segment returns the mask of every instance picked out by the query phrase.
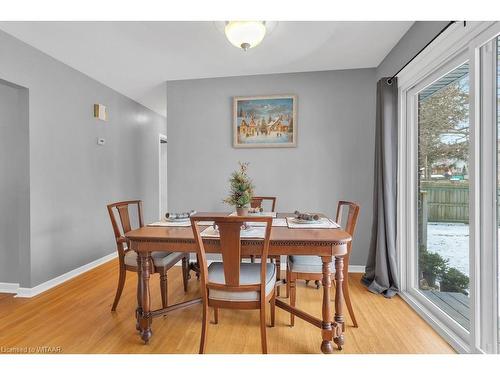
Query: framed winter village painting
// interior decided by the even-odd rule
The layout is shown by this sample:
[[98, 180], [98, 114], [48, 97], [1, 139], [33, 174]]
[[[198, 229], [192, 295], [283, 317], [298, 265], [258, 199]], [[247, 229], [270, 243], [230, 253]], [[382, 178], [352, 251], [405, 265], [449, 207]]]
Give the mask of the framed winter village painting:
[[297, 97], [294, 95], [275, 95], [271, 96], [234, 97], [233, 102], [233, 146], [237, 148], [276, 147], [296, 147], [297, 137], [297, 128], [296, 113]]

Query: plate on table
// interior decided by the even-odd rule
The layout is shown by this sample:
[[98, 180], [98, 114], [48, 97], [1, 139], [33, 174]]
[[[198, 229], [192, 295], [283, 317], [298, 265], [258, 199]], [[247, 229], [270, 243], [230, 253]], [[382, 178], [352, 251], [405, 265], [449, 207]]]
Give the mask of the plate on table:
[[165, 221], [170, 222], [176, 223], [189, 221], [190, 220], [189, 216], [188, 218], [165, 218]]
[[322, 220], [321, 219], [317, 220], [308, 220], [296, 218], [291, 218], [291, 222], [292, 221], [297, 224], [318, 224], [322, 222]]

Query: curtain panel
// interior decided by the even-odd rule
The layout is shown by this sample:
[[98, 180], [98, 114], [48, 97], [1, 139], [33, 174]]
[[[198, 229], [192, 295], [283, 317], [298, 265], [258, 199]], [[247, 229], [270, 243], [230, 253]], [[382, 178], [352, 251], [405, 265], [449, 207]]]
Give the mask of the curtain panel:
[[395, 295], [399, 289], [396, 246], [397, 177], [398, 101], [397, 79], [382, 78], [377, 84], [376, 121], [374, 180], [374, 212], [372, 230], [372, 236], [366, 270], [362, 280], [371, 292], [384, 295], [389, 298]]

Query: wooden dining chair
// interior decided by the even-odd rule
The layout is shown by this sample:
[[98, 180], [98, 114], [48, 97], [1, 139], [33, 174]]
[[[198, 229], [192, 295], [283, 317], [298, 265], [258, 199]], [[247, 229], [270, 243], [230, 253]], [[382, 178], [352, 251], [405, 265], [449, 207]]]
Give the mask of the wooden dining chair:
[[[194, 215], [191, 219], [192, 227], [197, 247], [197, 253], [200, 264], [201, 293], [203, 302], [203, 312], [202, 327], [199, 354], [204, 353], [206, 348], [208, 319], [208, 307], [214, 307], [214, 323], [218, 324], [218, 309], [260, 309], [260, 325], [262, 352], [267, 354], [266, 325], [266, 306], [269, 301], [271, 305], [271, 328], [275, 324], [275, 298], [276, 268], [274, 264], [265, 262], [257, 263], [241, 263], [241, 240], [240, 233], [243, 223], [247, 221], [266, 223], [265, 236], [262, 242], [262, 248], [260, 254], [263, 259], [267, 259], [272, 223], [272, 217], [224, 216], [211, 217]], [[222, 262], [214, 262], [207, 266], [205, 245], [201, 236], [198, 221], [213, 221], [218, 228], [220, 236], [220, 249], [222, 256]]]
[[[127, 240], [123, 234], [132, 230], [131, 217], [129, 209], [132, 205], [137, 207], [137, 217], [139, 228], [144, 226], [142, 200], [131, 200], [118, 202], [107, 205], [107, 209], [110, 217], [115, 237], [119, 261], [119, 278], [115, 298], [111, 310], [115, 311], [121, 296], [124, 286], [126, 278], [126, 271], [132, 271], [137, 273], [137, 253], [129, 248]], [[185, 293], [189, 276], [189, 254], [180, 252], [152, 252], [151, 256], [152, 260], [152, 273], [159, 273], [160, 277], [160, 285], [162, 304], [164, 308], [168, 306], [168, 288], [167, 271], [172, 267], [180, 260], [182, 261], [183, 283]], [[117, 211], [120, 221], [120, 226], [116, 220], [115, 211]]]
[[[296, 303], [296, 288], [295, 284], [297, 279], [306, 280], [315, 280], [319, 285], [319, 281], [322, 280], [322, 261], [319, 256], [289, 256], [287, 262], [287, 292], [290, 297], [290, 305], [294, 307]], [[353, 239], [359, 213], [359, 207], [356, 203], [345, 201], [339, 201], [337, 208], [336, 221], [340, 226], [343, 215], [343, 207], [348, 207], [347, 217], [344, 229]], [[352, 320], [354, 327], [359, 327], [355, 316], [350, 297], [349, 288], [348, 270], [349, 260], [352, 248], [352, 240], [347, 244], [347, 253], [344, 257], [343, 280], [343, 293], [349, 314]], [[332, 272], [331, 276], [333, 281], [332, 286], [334, 285], [335, 281], [334, 277], [335, 273], [333, 262], [329, 265]], [[290, 314], [290, 325], [294, 326], [294, 315]]]
[[263, 203], [266, 202], [270, 202], [271, 206], [271, 212], [275, 212], [276, 202], [277, 198], [269, 196], [270, 197], [260, 196], [253, 196], [251, 200], [251, 207], [254, 208], [258, 208], [262, 207]]
[[[270, 206], [271, 212], [275, 212], [277, 198], [272, 196], [254, 196], [251, 200], [251, 208], [261, 208], [265, 202], [269, 202]], [[276, 266], [277, 272], [276, 271], [277, 280], [280, 280], [281, 276], [281, 256], [277, 255], [268, 257], [274, 262]], [[251, 255], [250, 259], [253, 264], [255, 261], [255, 256]], [[277, 292], [277, 296], [280, 296], [280, 288], [278, 285]]]

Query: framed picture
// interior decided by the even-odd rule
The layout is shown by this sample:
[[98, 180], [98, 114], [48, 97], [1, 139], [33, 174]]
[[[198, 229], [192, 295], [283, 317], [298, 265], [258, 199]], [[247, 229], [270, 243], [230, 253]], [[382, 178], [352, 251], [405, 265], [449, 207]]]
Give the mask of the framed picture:
[[296, 147], [297, 137], [297, 126], [296, 113], [297, 97], [294, 95], [275, 95], [271, 96], [234, 97], [233, 102], [233, 147], [240, 148], [283, 147]]

